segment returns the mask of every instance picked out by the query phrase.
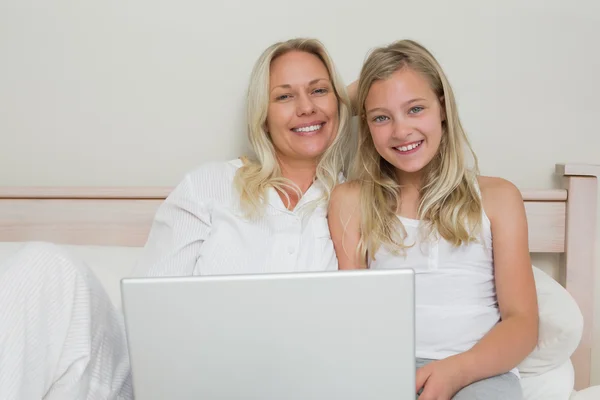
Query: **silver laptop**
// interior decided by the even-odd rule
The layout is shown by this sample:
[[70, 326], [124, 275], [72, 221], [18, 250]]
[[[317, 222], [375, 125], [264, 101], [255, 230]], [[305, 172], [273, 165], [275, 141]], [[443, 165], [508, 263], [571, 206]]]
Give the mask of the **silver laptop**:
[[246, 399], [267, 400], [369, 400], [393, 400], [415, 398], [414, 305], [414, 274], [412, 270], [374, 271], [349, 271], [172, 278], [140, 278], [124, 279], [121, 284], [135, 395], [136, 400], [167, 399], [188, 400]]

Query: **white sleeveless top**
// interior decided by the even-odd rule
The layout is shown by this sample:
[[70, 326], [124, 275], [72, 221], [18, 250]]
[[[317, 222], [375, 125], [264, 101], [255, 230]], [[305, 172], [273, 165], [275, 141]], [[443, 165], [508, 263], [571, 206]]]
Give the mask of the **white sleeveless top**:
[[482, 217], [482, 228], [479, 242], [454, 248], [447, 240], [433, 238], [423, 242], [419, 233], [420, 221], [398, 216], [407, 231], [406, 245], [415, 243], [413, 247], [406, 249], [406, 256], [393, 255], [382, 247], [377, 253], [374, 261], [370, 263], [370, 269], [388, 269], [411, 268], [415, 270], [416, 310], [416, 358], [441, 359], [470, 350], [500, 319], [495, 287], [492, 246], [491, 223], [484, 211]]

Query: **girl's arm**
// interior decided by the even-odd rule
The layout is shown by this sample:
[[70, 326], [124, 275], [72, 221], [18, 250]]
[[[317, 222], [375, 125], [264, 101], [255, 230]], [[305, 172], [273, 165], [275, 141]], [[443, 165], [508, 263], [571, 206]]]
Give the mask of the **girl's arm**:
[[528, 229], [524, 204], [520, 191], [511, 183], [499, 178], [481, 177], [480, 184], [483, 196], [483, 204], [491, 223], [495, 272], [495, 281], [501, 321], [470, 350], [462, 356], [468, 381], [472, 382], [509, 371], [527, 357], [537, 344], [538, 336], [538, 311], [537, 298], [533, 273], [529, 252], [528, 237]]
[[349, 183], [345, 183], [335, 187], [331, 195], [328, 213], [328, 223], [334, 247], [338, 261], [339, 269], [366, 269], [366, 261], [360, 257], [357, 251], [360, 239], [360, 210], [359, 203], [360, 188], [358, 184]]
[[493, 328], [474, 346], [466, 352], [431, 363], [419, 369], [416, 378], [416, 390], [424, 389], [419, 399], [449, 399], [462, 388], [476, 381], [505, 373], [517, 366], [536, 346], [538, 334], [538, 319], [537, 298], [528, 246], [528, 231], [523, 200], [517, 188], [509, 182], [501, 179], [482, 177], [479, 182], [483, 197], [483, 205], [490, 220], [492, 233], [496, 289], [501, 321]]

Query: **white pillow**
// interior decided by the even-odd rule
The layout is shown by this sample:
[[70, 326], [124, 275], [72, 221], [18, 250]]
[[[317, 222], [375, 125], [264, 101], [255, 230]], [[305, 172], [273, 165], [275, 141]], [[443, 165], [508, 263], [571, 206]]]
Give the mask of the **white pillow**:
[[569, 399], [573, 389], [574, 383], [574, 370], [571, 361], [569, 360], [555, 368], [538, 375], [533, 375], [521, 378], [521, 385], [523, 390], [524, 400], [564, 400]]
[[[62, 245], [58, 245], [73, 257], [73, 261], [85, 263], [93, 272], [105, 289], [108, 295], [117, 308], [121, 309], [120, 279], [129, 276], [136, 264], [142, 250], [142, 247], [106, 246]], [[0, 242], [0, 264], [26, 244], [23, 242]]]
[[[539, 340], [535, 349], [518, 367], [521, 376], [525, 377], [537, 375], [552, 370], [568, 361], [570, 357], [579, 344], [583, 330], [583, 317], [576, 303], [570, 294], [564, 288], [548, 275], [534, 266], [534, 271], [540, 316]], [[81, 260], [90, 267], [105, 288], [109, 296], [117, 308], [121, 309], [120, 280], [131, 273], [142, 251], [142, 247], [60, 245], [67, 251], [72, 254], [75, 260]], [[0, 242], [0, 263], [11, 254], [17, 251], [25, 243], [18, 243]]]
[[585, 390], [574, 392], [570, 400], [596, 400], [600, 399], [600, 386], [594, 386], [584, 389]]
[[81, 260], [93, 271], [95, 275], [102, 284], [113, 303], [118, 309], [122, 309], [121, 300], [120, 283], [121, 279], [130, 276], [141, 254], [143, 247], [104, 246], [61, 245], [65, 250], [73, 255], [74, 260]]
[[539, 333], [538, 344], [534, 350], [518, 367], [520, 374], [525, 377], [533, 375], [538, 375], [551, 370], [568, 361], [580, 342], [583, 331], [583, 317], [577, 303], [565, 288], [540, 269], [533, 267], [538, 299], [539, 317]]
[[21, 242], [0, 242], [0, 264], [2, 264], [4, 260], [5, 260], [20, 249], [20, 248], [26, 244], [27, 243]]

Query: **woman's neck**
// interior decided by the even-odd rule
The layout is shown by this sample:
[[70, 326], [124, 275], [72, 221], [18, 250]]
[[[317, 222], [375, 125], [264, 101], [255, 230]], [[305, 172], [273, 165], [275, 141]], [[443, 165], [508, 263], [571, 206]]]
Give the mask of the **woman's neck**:
[[290, 180], [298, 186], [303, 194], [312, 185], [316, 172], [316, 162], [304, 160], [288, 160], [278, 159], [283, 177]]
[[[281, 170], [282, 176], [297, 185], [303, 195], [309, 188], [310, 188], [314, 181], [317, 163], [315, 161], [303, 160], [286, 160], [281, 158], [278, 160]], [[280, 197], [289, 210], [293, 210], [297, 204], [300, 198], [296, 192], [291, 190], [287, 190], [286, 193], [278, 193]], [[288, 202], [287, 197], [289, 197], [289, 205]]]

